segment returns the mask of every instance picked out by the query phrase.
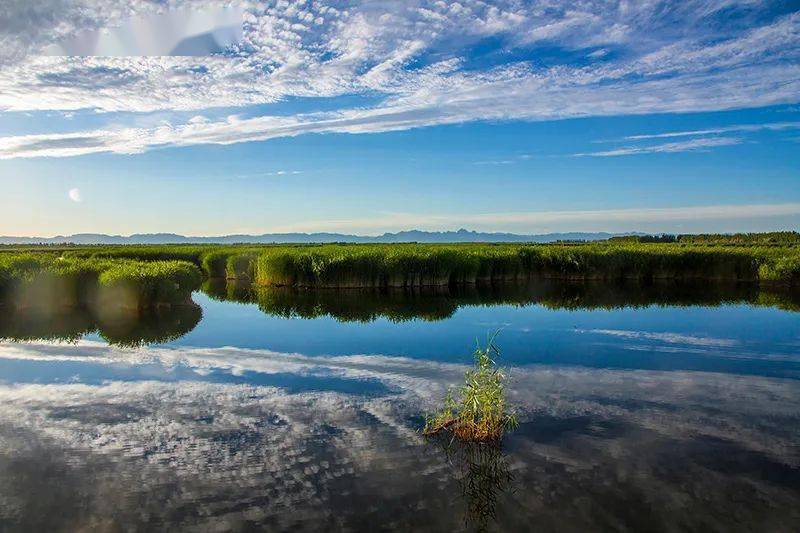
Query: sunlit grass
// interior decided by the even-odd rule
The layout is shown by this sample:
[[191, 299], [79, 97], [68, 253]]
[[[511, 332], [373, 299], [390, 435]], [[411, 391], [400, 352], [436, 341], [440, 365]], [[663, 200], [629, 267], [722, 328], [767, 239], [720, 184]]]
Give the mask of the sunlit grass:
[[432, 436], [444, 431], [450, 431], [460, 440], [480, 442], [499, 440], [506, 431], [516, 428], [518, 424], [516, 417], [507, 404], [504, 390], [505, 372], [495, 364], [500, 352], [491, 336], [485, 348], [478, 346], [475, 351], [473, 367], [465, 372], [464, 383], [456, 394], [449, 390], [439, 411], [427, 416], [423, 433], [427, 436]]
[[[632, 280], [649, 283], [661, 280], [693, 281], [758, 282], [777, 287], [800, 287], [800, 246], [782, 243], [729, 245], [721, 241], [700, 241], [696, 243], [672, 242], [645, 243], [624, 241], [591, 243], [519, 244], [466, 243], [462, 244], [372, 244], [276, 245], [94, 246], [60, 248], [0, 247], [0, 298], [6, 298], [21, 285], [74, 282], [81, 287], [92, 287], [103, 273], [119, 268], [128, 271], [131, 284], [152, 285], [150, 276], [141, 273], [150, 269], [155, 276], [177, 279], [180, 296], [197, 287], [194, 277], [181, 274], [186, 267], [164, 268], [165, 263], [186, 265], [206, 278], [226, 278], [250, 282], [256, 285], [314, 288], [404, 288], [462, 286], [537, 279], [621, 281]], [[162, 285], [157, 291], [167, 295], [169, 286]], [[106, 274], [110, 280], [125, 276], [121, 274]]]
[[186, 261], [168, 260], [149, 261], [115, 258], [62, 256], [41, 253], [37, 254], [0, 254], [0, 297], [2, 301], [20, 307], [41, 306], [66, 307], [82, 305], [97, 305], [138, 308], [164, 304], [179, 304], [188, 302], [192, 292], [200, 287], [203, 278], [197, 266]]
[[457, 285], [540, 278], [586, 280], [631, 280], [650, 281], [666, 279], [764, 282], [791, 285], [800, 285], [800, 247], [725, 246], [648, 243], [627, 243], [617, 244], [604, 242], [572, 245], [467, 244], [459, 245], [432, 245], [410, 244], [370, 245], [277, 246], [265, 249], [258, 255], [254, 269], [255, 282], [260, 285], [339, 288], [409, 287]]

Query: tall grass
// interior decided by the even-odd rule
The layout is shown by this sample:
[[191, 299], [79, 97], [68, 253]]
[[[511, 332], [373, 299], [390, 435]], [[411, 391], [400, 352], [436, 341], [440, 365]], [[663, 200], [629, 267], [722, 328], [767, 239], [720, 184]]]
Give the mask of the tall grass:
[[771, 246], [800, 245], [800, 233], [796, 231], [779, 231], [777, 232], [755, 233], [721, 234], [679, 235], [675, 238], [679, 242], [689, 244], [710, 244], [728, 246], [747, 246], [760, 245]]
[[[205, 276], [224, 278], [238, 277], [241, 272], [247, 273], [253, 264], [254, 247], [250, 246], [232, 245], [127, 245], [123, 246], [91, 246], [74, 249], [69, 249], [63, 252], [63, 257], [98, 259], [125, 259], [143, 261], [168, 261], [173, 260], [190, 262], [201, 268]], [[242, 264], [244, 259], [249, 265]], [[229, 268], [236, 265], [241, 268]]]
[[192, 292], [200, 287], [203, 277], [194, 265], [181, 261], [154, 261], [152, 262], [130, 262], [114, 263], [100, 275], [98, 280], [102, 299], [110, 299], [108, 303], [125, 302], [127, 307], [149, 307], [161, 304], [187, 303]]
[[[169, 302], [182, 298], [197, 287], [196, 273], [201, 273], [206, 278], [224, 278], [252, 282], [257, 285], [326, 288], [407, 288], [499, 283], [537, 278], [616, 281], [699, 280], [762, 282], [766, 284], [800, 287], [800, 246], [729, 246], [712, 244], [601, 242], [588, 244], [551, 244], [547, 245], [497, 244], [278, 245], [112, 246], [75, 247], [63, 250], [4, 249], [0, 254], [0, 298], [6, 298], [15, 286], [70, 284], [90, 292], [103, 275], [103, 285], [137, 287], [140, 301], [146, 305], [165, 299]], [[158, 283], [157, 278], [173, 280], [178, 286]]]
[[255, 269], [256, 283], [267, 285], [332, 287], [374, 287], [391, 286], [396, 287], [448, 285], [454, 273], [469, 271], [475, 273], [478, 268], [478, 257], [470, 253], [466, 255], [451, 247], [397, 244], [399, 245], [329, 245], [311, 248], [276, 247], [262, 252], [258, 257]]
[[618, 244], [600, 243], [579, 245], [330, 245], [315, 247], [274, 247], [264, 251], [257, 257], [254, 272], [255, 283], [262, 285], [310, 287], [414, 287], [511, 281], [535, 277], [584, 280], [621, 280], [632, 279], [646, 281], [665, 279], [689, 280], [754, 281], [800, 286], [800, 248], [687, 246], [674, 244]]
[[455, 397], [452, 391], [448, 392], [439, 411], [427, 417], [423, 433], [428, 436], [433, 436], [444, 430], [448, 430], [461, 440], [472, 442], [497, 441], [505, 431], [517, 427], [517, 420], [513, 413], [509, 411], [504, 392], [505, 373], [496, 365], [495, 357], [499, 356], [499, 351], [494, 342], [494, 336], [489, 339], [486, 348], [477, 347], [474, 353], [474, 367], [465, 373], [464, 383]]
[[128, 259], [146, 261], [160, 261], [177, 260], [190, 262], [200, 266], [203, 255], [215, 251], [221, 247], [208, 245], [92, 245], [94, 246], [73, 247], [63, 251], [62, 256], [67, 257], [101, 259]]
[[240, 251], [228, 256], [226, 261], [225, 276], [229, 280], [252, 281], [255, 277], [255, 265], [258, 254], [258, 250], [248, 250], [246, 251]]
[[761, 280], [778, 283], [782, 283], [795, 287], [800, 287], [800, 254], [790, 255], [785, 256], [776, 254], [771, 261], [763, 262], [759, 267], [759, 276]]
[[100, 305], [135, 308], [144, 308], [162, 304], [177, 304], [187, 302], [192, 292], [200, 287], [202, 276], [196, 265], [183, 261], [140, 261], [127, 259], [63, 256], [44, 254], [1, 254], [0, 259], [0, 294], [2, 301], [20, 307], [44, 306], [65, 307], [84, 305]]

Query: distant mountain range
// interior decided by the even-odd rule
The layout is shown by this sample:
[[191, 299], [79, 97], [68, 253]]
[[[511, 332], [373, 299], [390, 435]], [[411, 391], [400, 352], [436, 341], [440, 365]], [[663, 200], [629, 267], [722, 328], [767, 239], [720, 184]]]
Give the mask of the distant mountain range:
[[387, 233], [377, 236], [363, 236], [333, 233], [274, 233], [257, 235], [189, 236], [168, 233], [138, 234], [127, 236], [85, 233], [47, 238], [39, 237], [24, 237], [0, 236], [0, 244], [61, 244], [68, 243], [84, 245], [89, 244], [177, 244], [210, 243], [228, 244], [235, 243], [324, 243], [339, 242], [362, 243], [396, 243], [409, 242], [432, 243], [481, 242], [535, 242], [539, 243], [559, 241], [589, 241], [604, 240], [614, 236], [627, 235], [645, 235], [637, 232], [623, 233], [614, 233], [598, 232], [592, 233], [576, 232], [524, 235], [509, 233], [484, 233], [461, 229], [457, 231], [433, 232], [415, 230]]

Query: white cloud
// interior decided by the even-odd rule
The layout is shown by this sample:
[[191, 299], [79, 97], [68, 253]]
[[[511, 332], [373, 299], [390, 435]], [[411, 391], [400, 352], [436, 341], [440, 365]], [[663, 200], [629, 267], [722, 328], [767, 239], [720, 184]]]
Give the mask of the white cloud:
[[612, 157], [658, 153], [670, 153], [689, 152], [706, 151], [710, 148], [738, 145], [744, 142], [743, 138], [731, 137], [707, 137], [675, 142], [665, 143], [648, 146], [633, 146], [620, 148], [612, 150], [574, 154], [578, 157], [592, 156], [593, 157]]
[[242, 37], [242, 10], [237, 7], [208, 6], [202, 9], [171, 9], [123, 19], [118, 27], [81, 31], [72, 38], [44, 48], [42, 55], [67, 56], [162, 56], [172, 55], [189, 56], [203, 56], [221, 52], [239, 42]]
[[622, 222], [629, 228], [631, 223], [673, 223], [679, 221], [696, 221], [752, 219], [800, 215], [800, 203], [778, 204], [720, 205], [684, 207], [587, 210], [518, 212], [462, 214], [389, 213], [375, 217], [356, 219], [335, 219], [310, 221], [278, 229], [274, 231], [354, 231], [367, 229], [377, 231], [411, 227], [422, 229], [436, 230], [472, 225], [479, 228], [516, 227], [523, 231], [547, 231], [567, 223], [572, 230], [579, 231], [579, 227], [596, 228], [598, 223], [611, 227]]
[[708, 135], [712, 135], [735, 132], [756, 132], [765, 130], [772, 131], [792, 130], [800, 128], [800, 122], [779, 122], [772, 123], [737, 125], [715, 128], [696, 130], [669, 132], [654, 134], [647, 134], [633, 135], [624, 137], [625, 140], [643, 140]]
[[68, 196], [71, 201], [78, 203], [82, 201], [81, 191], [77, 188], [73, 188], [68, 191]]
[[[266, 116], [223, 122], [196, 120], [171, 129], [143, 130], [108, 126], [96, 131], [2, 140], [2, 157], [69, 156], [100, 152], [135, 153], [156, 147], [211, 143], [224, 144], [319, 132], [369, 133], [478, 120], [547, 120], [574, 117], [642, 113], [704, 111], [789, 103], [800, 101], [800, 13], [770, 18], [768, 7], [735, 1], [688, 0], [677, 6], [665, 0], [633, 3], [584, 0], [569, 8], [554, 0], [529, 5], [514, 0], [446, 2], [354, 2], [344, 5], [319, 2], [263, 4], [244, 2], [244, 42], [222, 57], [34, 57], [31, 52], [85, 30], [117, 25], [128, 15], [152, 13], [164, 8], [160, 2], [108, 0], [95, 4], [37, 0], [23, 13], [8, 12], [0, 44], [7, 44], [5, 66], [0, 67], [0, 109], [23, 111], [37, 110], [164, 111], [235, 107], [276, 102], [292, 97], [370, 96], [372, 104], [356, 108], [331, 102], [329, 112]], [[571, 63], [567, 53], [561, 64], [540, 65], [534, 52], [530, 61], [506, 60], [501, 52], [493, 56], [484, 69], [471, 66], [470, 48], [489, 37], [502, 44], [503, 50], [544, 46], [587, 51], [589, 65]], [[198, 8], [206, 2], [177, 0], [168, 4], [174, 8]], [[724, 9], [726, 14], [712, 26], [707, 20]], [[664, 29], [680, 25], [680, 36]]]
[[604, 329], [591, 329], [589, 330], [574, 330], [583, 333], [588, 333], [613, 336], [628, 339], [638, 339], [653, 340], [671, 344], [675, 344], [705, 347], [730, 348], [740, 344], [736, 339], [709, 337], [669, 332], [658, 332]]
[[[172, 525], [172, 529], [225, 530], [241, 528], [243, 522], [281, 530], [321, 524], [342, 524], [355, 530], [363, 521], [363, 506], [340, 505], [350, 490], [369, 495], [370, 501], [425, 502], [421, 509], [432, 529], [463, 529], [462, 514], [439, 512], [453, 506], [453, 478], [460, 466], [427, 444], [410, 421], [436, 406], [448, 384], [458, 383], [466, 367], [460, 365], [387, 356], [318, 357], [253, 350], [184, 347], [125, 350], [82, 341], [78, 346], [0, 343], [0, 357], [16, 358], [18, 366], [45, 360], [54, 374], [88, 365], [73, 383], [39, 384], [29, 376], [0, 383], [0, 444], [4, 452], [4, 469], [15, 475], [0, 476], [0, 504], [13, 524], [92, 525], [110, 509], [130, 522], [149, 520]], [[556, 484], [567, 498], [551, 515], [568, 516], [582, 525], [597, 522], [579, 495], [639, 492], [660, 495], [665, 510], [691, 490], [729, 502], [730, 487], [742, 482], [740, 471], [715, 470], [710, 486], [706, 456], [669, 465], [664, 453], [688, 457], [702, 442], [710, 453], [733, 450], [787, 473], [797, 468], [797, 380], [707, 372], [628, 370], [533, 365], [508, 368], [508, 397], [524, 427], [515, 433], [510, 465], [518, 488], [504, 494], [515, 507], [550, 514], [540, 503]], [[331, 376], [331, 371], [381, 380], [391, 386], [391, 393], [372, 395], [319, 390], [300, 392], [254, 383], [264, 373]], [[176, 366], [238, 375], [245, 383], [224, 383], [196, 380], [158, 381]], [[779, 483], [762, 484], [774, 499], [790, 502], [796, 493]], [[63, 512], [31, 517], [31, 509], [40, 508], [45, 493]], [[620, 465], [635, 465], [636, 474], [618, 481]], [[96, 383], [104, 363], [114, 377]]]

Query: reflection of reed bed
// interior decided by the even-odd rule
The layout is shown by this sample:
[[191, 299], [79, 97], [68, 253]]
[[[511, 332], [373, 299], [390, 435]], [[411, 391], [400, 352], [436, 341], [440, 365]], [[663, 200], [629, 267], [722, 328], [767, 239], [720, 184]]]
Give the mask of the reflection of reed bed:
[[780, 287], [766, 286], [743, 282], [711, 282], [666, 280], [644, 283], [630, 281], [613, 283], [592, 281], [582, 282], [564, 282], [551, 280], [543, 284], [530, 284], [531, 287], [539, 287], [534, 297], [537, 303], [551, 309], [561, 309], [576, 310], [636, 308], [655, 306], [687, 307], [692, 306], [716, 306], [747, 303], [753, 305], [781, 308], [787, 310], [800, 310], [800, 294]]
[[459, 304], [444, 293], [422, 293], [418, 291], [404, 291], [399, 295], [395, 291], [343, 290], [317, 291], [287, 288], [255, 289], [252, 294], [260, 309], [268, 314], [289, 318], [314, 318], [322, 316], [330, 316], [342, 321], [370, 322], [382, 317], [394, 322], [399, 322], [417, 319], [432, 321], [448, 319], [456, 310]]
[[239, 282], [214, 279], [203, 283], [203, 292], [215, 300], [255, 304], [266, 314], [286, 318], [302, 318], [307, 319], [330, 316], [344, 322], [367, 322], [382, 318], [397, 322], [416, 319], [441, 320], [451, 317], [459, 305], [447, 288], [415, 291], [399, 290], [382, 290], [334, 289], [321, 291], [286, 287], [261, 287]]
[[752, 304], [765, 307], [773, 307], [787, 311], [800, 312], [800, 296], [796, 292], [790, 293], [783, 291], [760, 291]]
[[99, 317], [97, 321], [97, 333], [110, 344], [130, 347], [169, 342], [178, 339], [192, 331], [202, 319], [202, 309], [196, 304], [185, 305], [166, 307], [158, 307], [135, 314], [127, 313], [119, 313]]
[[177, 339], [191, 331], [199, 322], [202, 316], [202, 309], [195, 304], [153, 308], [144, 310], [108, 309], [100, 311], [80, 307], [65, 310], [45, 309], [38, 307], [17, 310], [12, 308], [0, 313], [0, 339], [17, 342], [30, 341], [51, 341], [76, 342], [86, 335], [95, 332], [111, 344], [121, 346], [136, 346], [167, 342]]
[[250, 283], [233, 280], [227, 280], [223, 278], [211, 278], [205, 280], [201, 287], [202, 292], [211, 298], [218, 301], [232, 302], [249, 304], [255, 302], [254, 293], [254, 288]]
[[68, 342], [76, 342], [86, 335], [96, 331], [96, 325], [87, 311], [82, 309], [72, 309], [66, 312], [55, 313], [43, 312], [39, 309], [16, 310], [7, 308], [0, 310], [0, 339], [16, 342], [44, 340]]
[[649, 283], [547, 280], [529, 280], [523, 283], [507, 283], [399, 289], [331, 289], [319, 290], [289, 287], [260, 287], [241, 282], [210, 279], [203, 283], [203, 291], [216, 300], [256, 304], [266, 314], [288, 318], [313, 318], [329, 316], [341, 321], [371, 321], [382, 318], [397, 322], [412, 320], [446, 320], [462, 307], [505, 305], [520, 306], [539, 305], [552, 309], [580, 310], [633, 308], [653, 306], [714, 306], [742, 303], [800, 311], [800, 296], [795, 292], [766, 288], [750, 283], [723, 283], [662, 281]]

